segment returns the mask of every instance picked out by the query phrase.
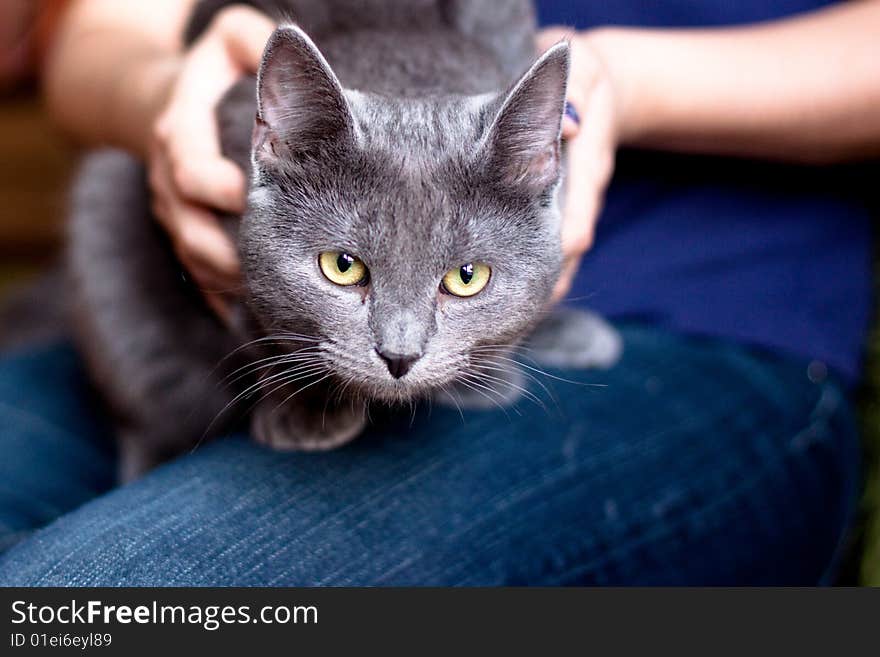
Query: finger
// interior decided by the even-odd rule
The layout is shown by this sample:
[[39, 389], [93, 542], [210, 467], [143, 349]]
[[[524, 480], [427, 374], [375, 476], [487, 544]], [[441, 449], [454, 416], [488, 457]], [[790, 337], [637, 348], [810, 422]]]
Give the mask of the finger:
[[229, 49], [237, 64], [243, 72], [256, 73], [266, 45], [277, 24], [263, 13], [252, 8], [239, 6], [229, 8], [220, 20], [225, 22], [221, 30], [228, 43]]
[[592, 247], [596, 220], [598, 215], [604, 184], [599, 180], [593, 168], [594, 148], [587, 140], [591, 136], [582, 134], [574, 140], [569, 150], [567, 164], [567, 176], [570, 182], [567, 189], [561, 237], [563, 253], [565, 257], [562, 271], [553, 292], [552, 299], [554, 303], [562, 300], [568, 292], [577, 273], [582, 255]]
[[[583, 191], [575, 198], [570, 198], [567, 202], [565, 213], [563, 220], [561, 238], [563, 254], [567, 257], [572, 256], [580, 256], [589, 251], [593, 243], [598, 202], [595, 192]], [[572, 193], [567, 194], [571, 197]]]
[[536, 37], [536, 46], [539, 53], [543, 53], [558, 43], [563, 40], [570, 40], [576, 32], [572, 29], [559, 26], [551, 26], [539, 31]]
[[580, 258], [568, 258], [565, 262], [559, 278], [554, 288], [551, 298], [551, 303], [557, 303], [563, 300], [570, 290], [573, 281], [579, 267]]
[[151, 167], [150, 181], [154, 194], [154, 212], [174, 243], [175, 248], [184, 263], [190, 264], [197, 263], [202, 267], [213, 272], [213, 276], [224, 285], [235, 284], [239, 276], [238, 258], [230, 238], [221, 227], [216, 217], [210, 212], [201, 207], [188, 203], [176, 195], [175, 190], [169, 180], [169, 175], [161, 157], [154, 158]]
[[565, 207], [562, 228], [562, 239], [563, 249], [566, 254], [583, 253], [591, 248], [597, 219], [612, 166], [613, 148], [608, 142], [608, 133], [600, 125], [604, 117], [597, 114], [595, 124], [584, 125], [582, 131], [569, 144], [566, 163], [566, 177], [569, 182], [566, 190]]
[[171, 151], [173, 181], [178, 192], [189, 201], [230, 213], [239, 214], [244, 213], [246, 183], [244, 173], [234, 162], [222, 157], [211, 158], [206, 156], [199, 158], [194, 152], [185, 150], [189, 147], [181, 141], [176, 141]]
[[166, 150], [174, 171], [174, 182], [181, 194], [191, 201], [230, 212], [239, 213], [243, 210], [245, 182], [243, 174], [239, 168], [221, 155], [215, 109], [222, 96], [240, 76], [241, 72], [221, 37], [214, 34], [193, 48], [180, 75], [167, 112], [159, 122], [158, 136]]
[[229, 326], [231, 323], [231, 308], [229, 302], [222, 295], [210, 293], [205, 293], [203, 295], [207, 304], [215, 314], [225, 325]]
[[190, 203], [179, 196], [175, 186], [171, 183], [167, 160], [160, 151], [156, 151], [151, 161], [150, 172], [150, 181], [154, 194], [154, 204], [157, 216], [168, 232], [178, 250], [184, 254], [187, 260], [194, 260], [214, 271], [218, 279], [229, 281], [237, 280], [239, 273], [238, 257], [231, 240], [214, 214], [203, 207]]
[[196, 288], [204, 295], [216, 295], [234, 297], [240, 295], [241, 289], [238, 283], [230, 285], [228, 281], [218, 278], [214, 270], [206, 266], [195, 260], [184, 261], [184, 256], [181, 256], [181, 263], [184, 267], [188, 276]]
[[570, 288], [570, 280], [567, 278], [560, 278], [557, 282], [554, 288], [550, 301], [550, 305], [555, 305], [561, 302], [567, 294]]
[[240, 274], [237, 254], [229, 237], [222, 228], [214, 215], [199, 207], [186, 204], [180, 204], [174, 209], [176, 232], [173, 236], [177, 246], [186, 256], [188, 261], [195, 262], [212, 273], [214, 278], [223, 285], [235, 284]]
[[231, 317], [231, 311], [229, 299], [231, 294], [221, 290], [222, 285], [212, 279], [212, 272], [201, 268], [195, 263], [186, 263], [181, 260], [192, 283], [198, 289], [209, 308], [224, 322], [228, 324]]
[[581, 119], [577, 108], [571, 100], [566, 101], [562, 125], [562, 138], [565, 140], [570, 140], [579, 135]]
[[263, 13], [248, 7], [235, 6], [223, 11], [207, 36], [195, 46], [178, 83], [169, 122], [174, 126], [166, 142], [175, 168], [175, 182], [182, 193], [192, 201], [234, 213], [241, 213], [244, 209], [245, 178], [237, 165], [221, 155], [214, 111], [217, 103], [236, 80], [244, 74], [256, 72], [266, 43], [275, 28], [275, 23]]
[[563, 253], [567, 255], [581, 255], [591, 247], [598, 208], [598, 197], [600, 193], [596, 182], [589, 169], [588, 163], [579, 160], [579, 154], [570, 152], [567, 176], [570, 181], [566, 190], [565, 208], [562, 225], [561, 238]]
[[185, 261], [198, 261], [217, 272], [218, 277], [232, 279], [238, 276], [238, 259], [229, 237], [222, 228], [216, 216], [204, 208], [189, 203], [180, 198], [170, 180], [170, 175], [161, 153], [155, 153], [150, 165], [150, 186], [153, 192], [153, 211], [173, 242], [175, 248]]

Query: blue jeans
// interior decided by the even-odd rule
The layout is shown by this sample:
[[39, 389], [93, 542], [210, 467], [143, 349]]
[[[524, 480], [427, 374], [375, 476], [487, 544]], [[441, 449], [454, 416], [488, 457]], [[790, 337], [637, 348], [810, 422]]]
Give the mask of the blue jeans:
[[587, 387], [546, 379], [556, 401], [547, 400], [547, 410], [524, 400], [513, 410], [459, 412], [437, 407], [380, 415], [365, 436], [339, 452], [279, 455], [237, 436], [213, 442], [125, 487], [113, 487], [114, 447], [76, 355], [64, 344], [0, 359], [0, 545], [0, 585], [502, 585], [611, 584], [814, 584], [829, 580], [854, 508], [858, 486], [858, 442], [846, 393], [831, 377], [807, 377], [807, 364], [717, 341], [681, 337], [646, 327], [624, 326], [625, 356], [608, 372], [561, 372], [563, 376], [607, 387]]

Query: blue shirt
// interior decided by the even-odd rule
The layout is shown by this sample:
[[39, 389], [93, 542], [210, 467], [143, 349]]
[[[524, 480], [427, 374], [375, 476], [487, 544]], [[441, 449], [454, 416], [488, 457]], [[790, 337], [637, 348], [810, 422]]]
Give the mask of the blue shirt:
[[[853, 384], [857, 379], [871, 311], [872, 241], [867, 189], [869, 166], [803, 167], [722, 158], [622, 151], [597, 229], [595, 247], [585, 258], [569, 297], [610, 317], [644, 320], [685, 333], [722, 337], [823, 362]], [[771, 19], [815, 9], [832, 3], [814, 0], [666, 0], [649, 4], [641, 0], [538, 0], [541, 24], [564, 24], [582, 29], [608, 24], [668, 27], [732, 25]]]

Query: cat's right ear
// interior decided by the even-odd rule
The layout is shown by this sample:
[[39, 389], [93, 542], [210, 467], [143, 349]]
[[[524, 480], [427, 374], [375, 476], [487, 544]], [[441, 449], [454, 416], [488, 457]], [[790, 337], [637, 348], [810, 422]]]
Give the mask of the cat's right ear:
[[485, 150], [491, 170], [507, 184], [520, 186], [540, 194], [557, 183], [561, 174], [561, 129], [566, 96], [570, 57], [570, 45], [563, 41], [548, 50], [537, 61], [501, 99], [501, 104], [485, 137]]
[[309, 37], [297, 26], [281, 26], [272, 34], [265, 49], [258, 75], [258, 107], [253, 139], [254, 158], [257, 162], [269, 164], [282, 157], [293, 159], [314, 154], [330, 144], [354, 138], [354, 121], [340, 82], [321, 53]]

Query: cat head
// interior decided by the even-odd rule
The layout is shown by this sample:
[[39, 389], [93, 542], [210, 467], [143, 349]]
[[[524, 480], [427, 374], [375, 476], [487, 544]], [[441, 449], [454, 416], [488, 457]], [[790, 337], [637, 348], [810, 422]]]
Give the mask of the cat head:
[[249, 310], [265, 334], [293, 333], [310, 336], [312, 348], [330, 372], [372, 398], [402, 401], [449, 384], [467, 372], [475, 350], [514, 343], [539, 320], [560, 270], [559, 213], [555, 198], [561, 175], [560, 135], [569, 63], [569, 46], [560, 43], [542, 56], [511, 88], [502, 93], [465, 97], [397, 98], [346, 90], [312, 41], [299, 28], [283, 26], [271, 37], [258, 75], [258, 117], [253, 134], [252, 173], [248, 211], [241, 227], [240, 244]]

